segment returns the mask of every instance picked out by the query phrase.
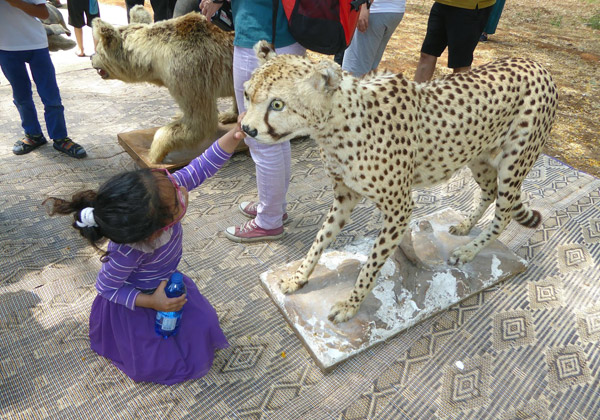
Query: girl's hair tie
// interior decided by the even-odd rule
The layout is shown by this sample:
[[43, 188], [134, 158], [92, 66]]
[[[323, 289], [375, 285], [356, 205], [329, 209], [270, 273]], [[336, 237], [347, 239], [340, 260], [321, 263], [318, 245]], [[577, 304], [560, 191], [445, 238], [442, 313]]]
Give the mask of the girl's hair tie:
[[98, 226], [95, 221], [94, 216], [94, 208], [92, 207], [87, 207], [83, 209], [82, 209], [79, 216], [81, 221], [76, 221], [76, 225], [81, 228], [90, 227], [98, 227]]

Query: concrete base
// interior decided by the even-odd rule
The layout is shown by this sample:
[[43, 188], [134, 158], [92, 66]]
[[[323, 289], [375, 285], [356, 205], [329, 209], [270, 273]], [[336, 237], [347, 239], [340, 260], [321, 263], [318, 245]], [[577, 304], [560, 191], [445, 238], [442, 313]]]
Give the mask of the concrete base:
[[411, 225], [411, 230], [407, 233], [398, 249], [382, 268], [376, 285], [355, 316], [345, 323], [335, 324], [326, 319], [333, 304], [349, 296], [361, 267], [365, 263], [374, 239], [365, 239], [357, 241], [342, 250], [326, 251], [316, 267], [308, 284], [293, 294], [285, 295], [279, 289], [279, 280], [293, 274], [302, 261], [294, 261], [285, 266], [261, 274], [261, 283], [320, 368], [327, 372], [345, 360], [393, 336], [423, 320], [499, 282], [510, 278], [526, 269], [526, 262], [497, 240], [493, 242], [479, 253], [474, 261], [461, 267], [449, 266], [447, 262], [451, 252], [457, 247], [470, 241], [478, 232], [472, 232], [470, 236], [454, 236], [448, 233], [449, 227], [460, 222], [463, 218], [452, 210], [443, 210]]
[[[158, 128], [154, 128], [144, 129], [121, 133], [117, 134], [118, 142], [123, 148], [137, 163], [140, 167], [147, 168], [165, 168], [171, 171], [186, 166], [189, 162], [202, 153], [214, 142], [213, 138], [198, 142], [197, 148], [189, 149], [182, 149], [173, 151], [166, 156], [162, 163], [155, 163], [151, 162], [148, 156], [153, 137]], [[217, 139], [234, 127], [234, 123], [230, 124], [219, 124], [217, 133], [214, 139]], [[242, 141], [236, 150], [237, 152], [248, 150], [248, 146]]]

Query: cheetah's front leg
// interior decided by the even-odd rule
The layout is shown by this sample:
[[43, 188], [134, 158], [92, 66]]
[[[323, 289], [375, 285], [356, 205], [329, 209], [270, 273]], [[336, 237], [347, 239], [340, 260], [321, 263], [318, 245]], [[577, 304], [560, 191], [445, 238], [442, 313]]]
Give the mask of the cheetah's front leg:
[[334, 200], [325, 220], [314, 241], [307, 255], [293, 276], [289, 278], [281, 280], [280, 287], [283, 293], [290, 293], [295, 291], [304, 286], [307, 282], [324, 249], [330, 245], [349, 219], [353, 209], [360, 199], [360, 195], [350, 189], [340, 182], [336, 182], [333, 187], [334, 193]]
[[386, 216], [383, 227], [376, 239], [369, 257], [365, 264], [361, 269], [354, 287], [348, 299], [336, 303], [332, 308], [328, 316], [329, 320], [335, 323], [345, 322], [351, 318], [356, 314], [364, 300], [374, 286], [379, 272], [387, 259], [394, 251], [403, 235], [407, 225], [408, 215], [403, 216]]

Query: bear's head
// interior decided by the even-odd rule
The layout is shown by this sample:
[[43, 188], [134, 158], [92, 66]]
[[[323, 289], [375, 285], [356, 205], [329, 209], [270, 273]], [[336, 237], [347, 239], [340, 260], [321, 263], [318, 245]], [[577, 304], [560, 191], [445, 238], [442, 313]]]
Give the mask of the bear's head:
[[93, 30], [93, 36], [96, 43], [96, 53], [91, 58], [92, 65], [103, 79], [118, 78], [114, 74], [119, 61], [119, 57], [123, 57], [123, 40], [118, 30], [108, 23], [98, 19], [94, 19], [92, 24]]
[[126, 26], [116, 28], [101, 19], [94, 19], [92, 24], [94, 40], [96, 41], [96, 52], [91, 58], [92, 67], [96, 69], [99, 75], [104, 79], [116, 79], [131, 83], [144, 81], [155, 82], [152, 75], [151, 54], [144, 50], [146, 39], [142, 33], [151, 25], [139, 23], [132, 23]]

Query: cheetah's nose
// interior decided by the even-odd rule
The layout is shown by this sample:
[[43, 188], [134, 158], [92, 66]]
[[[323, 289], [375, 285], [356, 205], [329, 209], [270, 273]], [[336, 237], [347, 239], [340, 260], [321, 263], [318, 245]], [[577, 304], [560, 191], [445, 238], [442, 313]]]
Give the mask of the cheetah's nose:
[[257, 133], [257, 129], [252, 129], [247, 125], [242, 125], [242, 129], [248, 136], [252, 137], [256, 137]]

